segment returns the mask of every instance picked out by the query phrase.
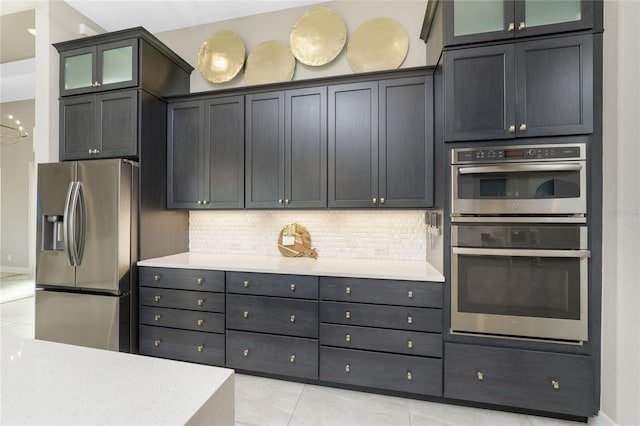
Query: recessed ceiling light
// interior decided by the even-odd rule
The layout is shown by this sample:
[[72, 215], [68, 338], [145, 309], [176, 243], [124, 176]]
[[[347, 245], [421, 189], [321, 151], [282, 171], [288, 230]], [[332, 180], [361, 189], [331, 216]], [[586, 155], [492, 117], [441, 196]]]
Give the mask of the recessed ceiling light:
[[34, 28], [28, 28], [27, 31], [34, 36], [36, 36], [36, 29]]

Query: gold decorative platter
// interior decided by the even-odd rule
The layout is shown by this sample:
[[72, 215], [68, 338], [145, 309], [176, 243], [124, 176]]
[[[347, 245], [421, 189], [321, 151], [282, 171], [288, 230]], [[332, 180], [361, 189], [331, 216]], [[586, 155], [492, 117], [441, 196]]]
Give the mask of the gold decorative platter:
[[288, 47], [284, 43], [273, 40], [269, 40], [261, 43], [254, 48], [248, 56], [246, 63], [244, 76], [247, 84], [251, 85], [264, 84], [287, 81], [291, 80], [294, 74], [295, 68], [295, 58]]
[[314, 66], [319, 66], [327, 64], [334, 60], [341, 52], [346, 42], [347, 28], [342, 18], [332, 9], [325, 7], [319, 7], [307, 11], [299, 18], [293, 26], [290, 35], [290, 42], [291, 50], [296, 59], [305, 65]]
[[354, 72], [365, 72], [395, 69], [402, 64], [407, 55], [409, 42], [407, 32], [395, 21], [388, 18], [375, 18], [364, 23], [352, 34], [347, 47], [347, 61]]
[[201, 46], [198, 52], [198, 68], [205, 79], [213, 83], [220, 83], [230, 81], [237, 75], [244, 65], [246, 52], [244, 44], [237, 34], [231, 31], [223, 30], [213, 34], [206, 39]]

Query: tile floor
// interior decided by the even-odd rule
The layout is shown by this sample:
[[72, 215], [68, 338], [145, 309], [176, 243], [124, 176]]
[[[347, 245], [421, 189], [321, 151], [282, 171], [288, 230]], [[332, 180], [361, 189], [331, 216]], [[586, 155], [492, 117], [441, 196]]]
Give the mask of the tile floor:
[[[568, 426], [581, 424], [547, 418], [449, 405], [318, 386], [236, 374], [236, 426], [265, 425], [326, 425], [407, 426], [430, 425], [455, 426], [459, 425], [480, 426]], [[34, 337], [34, 297], [0, 304], [0, 336], [12, 335], [28, 338]]]

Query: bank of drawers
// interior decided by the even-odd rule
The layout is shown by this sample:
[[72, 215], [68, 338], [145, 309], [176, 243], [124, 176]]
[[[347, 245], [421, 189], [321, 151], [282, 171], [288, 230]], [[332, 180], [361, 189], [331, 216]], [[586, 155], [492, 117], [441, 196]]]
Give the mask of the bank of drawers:
[[309, 276], [228, 272], [227, 277], [226, 333], [227, 337], [226, 355], [227, 365], [232, 368], [309, 379], [318, 379], [318, 278]]
[[319, 378], [324, 381], [429, 395], [442, 395], [442, 284], [421, 282], [322, 277], [320, 283], [320, 363]]
[[224, 272], [200, 270], [141, 267], [139, 271], [139, 350], [141, 354], [221, 366], [225, 364], [225, 296], [224, 292], [225, 284]]

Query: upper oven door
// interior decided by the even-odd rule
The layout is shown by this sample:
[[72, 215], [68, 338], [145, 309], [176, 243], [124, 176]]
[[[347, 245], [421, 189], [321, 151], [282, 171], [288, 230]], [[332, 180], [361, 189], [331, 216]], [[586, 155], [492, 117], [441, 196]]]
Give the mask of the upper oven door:
[[452, 215], [463, 215], [467, 214], [480, 215], [509, 214], [544, 215], [586, 215], [586, 172], [585, 161], [563, 161], [561, 162], [540, 162], [472, 165], [452, 165]]

